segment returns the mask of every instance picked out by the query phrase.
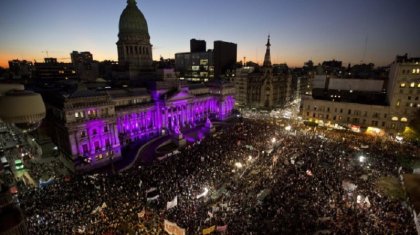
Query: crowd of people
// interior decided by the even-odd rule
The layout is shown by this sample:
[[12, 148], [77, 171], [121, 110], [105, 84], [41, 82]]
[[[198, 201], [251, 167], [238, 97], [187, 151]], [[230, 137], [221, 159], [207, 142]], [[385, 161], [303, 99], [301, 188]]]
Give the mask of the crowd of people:
[[[406, 203], [391, 198], [376, 187], [376, 182], [383, 177], [398, 177], [400, 169], [398, 157], [418, 156], [418, 149], [374, 138], [367, 138], [353, 134], [307, 130], [285, 130], [267, 122], [243, 119], [225, 127], [219, 132], [183, 149], [177, 154], [148, 166], [137, 166], [123, 172], [58, 178], [49, 187], [28, 189], [20, 194], [19, 199], [26, 216], [30, 234], [165, 234], [163, 224], [164, 218], [185, 229], [187, 234], [202, 234], [203, 230], [218, 225], [222, 229], [213, 233], [236, 234], [313, 234], [317, 232], [336, 234], [415, 234], [415, 226]], [[177, 205], [167, 210], [167, 203], [177, 197]], [[153, 198], [147, 193], [154, 192]]]

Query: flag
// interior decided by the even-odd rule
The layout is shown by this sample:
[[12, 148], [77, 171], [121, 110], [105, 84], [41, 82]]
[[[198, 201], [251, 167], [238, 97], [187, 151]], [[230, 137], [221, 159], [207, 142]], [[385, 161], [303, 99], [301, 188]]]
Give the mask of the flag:
[[144, 218], [146, 212], [144, 207], [143, 210], [138, 213], [138, 217], [140, 218]]
[[218, 226], [216, 227], [216, 231], [223, 232], [225, 232], [227, 230], [227, 226], [229, 225], [225, 225], [223, 226]]
[[203, 230], [203, 235], [209, 234], [215, 231], [216, 227], [217, 226], [211, 226], [211, 227], [204, 229]]
[[157, 200], [159, 197], [159, 195], [158, 195], [151, 197], [147, 197], [147, 202]]
[[168, 210], [176, 206], [177, 206], [177, 196], [175, 196], [175, 198], [171, 201], [167, 202], [167, 210]]

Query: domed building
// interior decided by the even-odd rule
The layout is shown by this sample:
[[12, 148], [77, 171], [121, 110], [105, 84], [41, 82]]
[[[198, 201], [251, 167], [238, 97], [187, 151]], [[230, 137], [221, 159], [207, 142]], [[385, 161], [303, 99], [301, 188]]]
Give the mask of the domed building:
[[150, 35], [149, 35], [147, 22], [143, 14], [138, 8], [135, 0], [127, 0], [127, 6], [121, 14], [119, 24], [119, 33], [118, 35], [119, 39], [117, 43], [118, 53], [118, 60], [120, 65], [124, 65], [128, 67], [130, 79], [137, 78], [140, 74], [149, 72], [153, 69], [152, 46], [150, 43]]
[[42, 98], [40, 94], [32, 92], [27, 90], [22, 90], [25, 88], [21, 85], [16, 85], [2, 84], [0, 87], [0, 119], [4, 122], [8, 123], [12, 123], [23, 131], [27, 132], [37, 129], [46, 115], [46, 110], [45, 105]]

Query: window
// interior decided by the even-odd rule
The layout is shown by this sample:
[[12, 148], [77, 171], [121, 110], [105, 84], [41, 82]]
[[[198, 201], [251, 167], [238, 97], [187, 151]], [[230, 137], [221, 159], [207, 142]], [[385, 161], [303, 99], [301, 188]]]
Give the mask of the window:
[[408, 100], [411, 100], [411, 96], [408, 96]]
[[86, 132], [84, 131], [81, 132], [81, 137], [86, 137]]
[[104, 130], [104, 132], [108, 132], [108, 126], [105, 125]]
[[396, 104], [397, 107], [401, 106], [400, 105], [400, 100], [398, 100]]
[[97, 134], [97, 130], [95, 129], [93, 129], [92, 134], [95, 135]]
[[349, 116], [351, 113], [351, 109], [349, 109], [348, 112]]
[[385, 122], [382, 122], [382, 127], [386, 126], [385, 125]]
[[88, 145], [87, 144], [83, 144], [82, 148], [83, 150], [83, 154], [87, 154], [89, 152], [88, 147]]
[[398, 117], [394, 116], [393, 118], [392, 116], [392, 121], [398, 121]]
[[372, 126], [378, 126], [378, 121], [374, 121], [376, 120], [372, 121]]
[[416, 71], [417, 73], [418, 75], [420, 73], [420, 69], [418, 67]]
[[76, 119], [77, 118], [79, 117], [79, 113], [77, 111], [75, 114]]
[[410, 83], [410, 87], [413, 88], [415, 87], [415, 82], [411, 82], [413, 83]]
[[401, 122], [407, 122], [408, 121], [406, 117], [402, 117], [401, 120]]
[[400, 86], [402, 88], [406, 87], [406, 84], [405, 83], [401, 83]]
[[413, 68], [412, 71], [413, 74], [416, 73], [416, 69]]

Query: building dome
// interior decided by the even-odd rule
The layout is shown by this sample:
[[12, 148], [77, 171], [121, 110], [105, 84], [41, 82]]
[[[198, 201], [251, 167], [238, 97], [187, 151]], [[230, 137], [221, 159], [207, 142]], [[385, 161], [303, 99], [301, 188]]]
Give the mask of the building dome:
[[122, 13], [120, 17], [119, 26], [119, 36], [140, 36], [148, 38], [150, 38], [148, 31], [148, 28], [146, 20], [143, 14], [139, 9], [136, 4], [136, 0], [127, 0], [127, 6]]
[[25, 131], [30, 131], [37, 128], [43, 119], [46, 115], [46, 109], [42, 98], [40, 94], [39, 94], [24, 90], [14, 90], [7, 92], [4, 96], [0, 96], [0, 117], [4, 122], [13, 123]]

